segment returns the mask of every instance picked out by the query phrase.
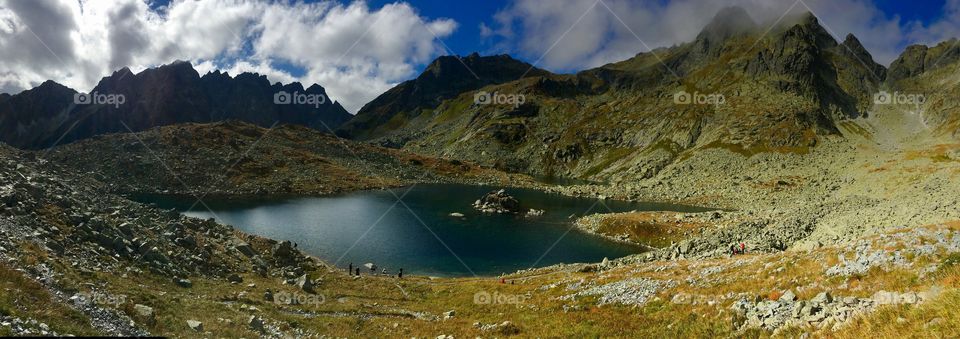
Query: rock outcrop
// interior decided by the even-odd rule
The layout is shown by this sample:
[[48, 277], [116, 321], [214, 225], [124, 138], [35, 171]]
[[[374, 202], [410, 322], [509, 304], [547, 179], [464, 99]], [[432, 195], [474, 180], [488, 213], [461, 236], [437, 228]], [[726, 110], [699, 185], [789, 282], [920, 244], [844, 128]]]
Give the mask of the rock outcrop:
[[474, 202], [473, 207], [481, 212], [495, 214], [518, 214], [525, 213], [527, 209], [522, 208], [518, 200], [501, 189], [502, 190], [493, 191], [485, 195], [478, 200]]

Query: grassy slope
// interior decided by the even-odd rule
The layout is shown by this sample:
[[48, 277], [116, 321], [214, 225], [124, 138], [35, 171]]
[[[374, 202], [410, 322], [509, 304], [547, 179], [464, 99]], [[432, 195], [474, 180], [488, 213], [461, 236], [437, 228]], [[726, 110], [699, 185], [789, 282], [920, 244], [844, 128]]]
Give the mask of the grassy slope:
[[[211, 336], [248, 337], [257, 334], [245, 327], [250, 314], [266, 318], [269, 325], [283, 330], [348, 337], [432, 337], [444, 333], [460, 337], [491, 336], [497, 333], [483, 332], [472, 325], [478, 321], [486, 324], [510, 321], [518, 325], [521, 337], [755, 337], [765, 337], [771, 333], [755, 330], [739, 332], [733, 328], [729, 306], [737, 298], [723, 298], [728, 295], [778, 298], [785, 289], [795, 290], [801, 299], [809, 299], [821, 291], [831, 291], [834, 295], [868, 297], [878, 290], [901, 291], [925, 291], [936, 284], [945, 291], [938, 298], [918, 306], [886, 306], [835, 331], [822, 329], [817, 335], [849, 337], [871, 333], [883, 337], [925, 335], [956, 335], [960, 320], [954, 305], [960, 298], [960, 271], [957, 256], [943, 253], [909, 259], [918, 268], [936, 264], [936, 272], [922, 277], [909, 268], [876, 269], [850, 278], [828, 277], [822, 273], [847, 249], [827, 247], [813, 252], [789, 252], [773, 255], [750, 255], [701, 261], [684, 261], [624, 265], [601, 273], [580, 273], [582, 265], [549, 268], [507, 276], [509, 284], [500, 284], [496, 278], [433, 279], [422, 277], [376, 277], [350, 278], [341, 270], [321, 269], [310, 274], [323, 282], [316, 288], [322, 304], [282, 305], [262, 300], [265, 289], [300, 294], [295, 287], [280, 284], [280, 279], [244, 274], [242, 284], [203, 278], [194, 279], [194, 288], [185, 289], [149, 273], [128, 273], [125, 277], [98, 273], [86, 279], [65, 267], [61, 284], [75, 283], [83, 290], [82, 281], [97, 281], [101, 292], [126, 296], [123, 303], [115, 307], [140, 321], [131, 306], [136, 303], [149, 305], [156, 310], [156, 322], [147, 327], [153, 333], [174, 336], [195, 336], [185, 323], [187, 319], [201, 320]], [[4, 311], [48, 321], [55, 330], [76, 334], [91, 333], [82, 316], [52, 301], [40, 287], [3, 268], [4, 282], [18, 286], [19, 294], [2, 297]], [[677, 282], [677, 286], [655, 292], [649, 302], [638, 307], [616, 304], [598, 305], [596, 297], [563, 298], [575, 292], [578, 285], [591, 286], [638, 278]], [[477, 293], [518, 296], [519, 304], [478, 304], [473, 301]], [[698, 303], [673, 303], [672, 298], [679, 293], [697, 297]], [[929, 229], [960, 230], [960, 222]], [[457, 313], [449, 320], [436, 319], [450, 309]], [[783, 334], [801, 334], [805, 329], [788, 329]], [[719, 268], [718, 272], [704, 275], [705, 270]], [[935, 325], [926, 325], [936, 318]]]

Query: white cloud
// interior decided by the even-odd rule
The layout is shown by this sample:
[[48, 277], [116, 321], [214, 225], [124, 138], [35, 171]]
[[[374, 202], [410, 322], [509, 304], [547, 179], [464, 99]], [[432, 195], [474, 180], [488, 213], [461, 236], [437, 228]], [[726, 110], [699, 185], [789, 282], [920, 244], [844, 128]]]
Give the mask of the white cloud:
[[[303, 2], [240, 0], [175, 1], [164, 7], [152, 10], [144, 0], [0, 0], [0, 71], [0, 91], [15, 92], [33, 87], [49, 78], [80, 91], [90, 90], [100, 78], [126, 65], [137, 71], [178, 60], [190, 60], [201, 74], [217, 68], [235, 74], [246, 71], [262, 73], [273, 82], [301, 81], [307, 86], [315, 82], [353, 113], [362, 105], [397, 83], [415, 76], [417, 68], [443, 52], [442, 45], [435, 39], [449, 36], [458, 26], [452, 19], [429, 19], [421, 17], [414, 8], [405, 3], [394, 3], [372, 10], [362, 0], [348, 4], [331, 1], [307, 4]], [[294, 76], [280, 64], [294, 67], [303, 76]]]
[[510, 6], [494, 15], [484, 37], [492, 37], [498, 50], [512, 50], [532, 61], [541, 60], [538, 66], [559, 71], [575, 71], [625, 59], [651, 48], [664, 47], [691, 41], [713, 17], [715, 13], [724, 7], [735, 5], [745, 8], [759, 24], [769, 26], [794, 5], [791, 15], [807, 11], [807, 5], [817, 15], [823, 25], [841, 41], [847, 33], [854, 33], [881, 64], [888, 64], [895, 59], [906, 45], [913, 43], [934, 43], [960, 35], [960, 0], [948, 0], [941, 20], [925, 25], [918, 22], [907, 22], [896, 16], [888, 16], [870, 0], [752, 0], [674, 0], [670, 1], [588, 0], [514, 0]]

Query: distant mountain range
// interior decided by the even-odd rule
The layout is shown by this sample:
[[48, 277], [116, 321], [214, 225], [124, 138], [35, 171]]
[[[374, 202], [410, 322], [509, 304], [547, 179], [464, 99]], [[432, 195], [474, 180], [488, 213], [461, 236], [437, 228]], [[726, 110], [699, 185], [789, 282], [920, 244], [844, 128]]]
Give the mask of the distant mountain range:
[[638, 54], [633, 58], [572, 74], [554, 74], [505, 55], [443, 56], [433, 61], [417, 78], [401, 83], [362, 107], [355, 117], [329, 98], [319, 105], [276, 105], [274, 96], [282, 92], [327, 97], [324, 89], [316, 84], [305, 89], [299, 84], [271, 84], [264, 76], [246, 73], [233, 77], [217, 71], [201, 76], [186, 62], [177, 62], [135, 74], [124, 68], [101, 80], [91, 94], [123, 95], [123, 104], [99, 103], [77, 105], [77, 97], [94, 100], [52, 81], [15, 95], [0, 94], [0, 141], [22, 148], [43, 148], [105, 133], [133, 131], [186, 122], [210, 122], [235, 119], [267, 127], [276, 122], [301, 125], [326, 132], [333, 128], [338, 135], [429, 155], [467, 160], [509, 171], [597, 180], [630, 177], [648, 178], [700, 148], [727, 148], [747, 155], [762, 152], [804, 152], [828, 136], [842, 136], [848, 120], [870, 115], [879, 93], [913, 90], [931, 99], [925, 117], [934, 127], [955, 135], [959, 125], [956, 72], [960, 49], [955, 39], [933, 47], [911, 46], [888, 68], [877, 63], [853, 34], [838, 42], [811, 13], [785, 18], [775, 27], [757, 23], [740, 7], [723, 8], [692, 42]]
[[[216, 71], [202, 76], [188, 63], [179, 61], [135, 74], [126, 67], [101, 80], [90, 93], [80, 93], [50, 80], [35, 88], [13, 95], [0, 95], [0, 141], [21, 148], [44, 148], [105, 133], [140, 131], [153, 127], [188, 122], [212, 122], [226, 120], [240, 120], [266, 127], [275, 123], [304, 125], [321, 131], [336, 128], [352, 117], [340, 104], [327, 97], [326, 90], [317, 84], [304, 89], [300, 83], [271, 84], [264, 75], [244, 73], [235, 77]], [[296, 101], [295, 96], [318, 99], [308, 104], [275, 104], [275, 99]], [[299, 100], [298, 103], [304, 103], [310, 100]]]
[[[747, 155], [759, 152], [804, 152], [827, 136], [840, 136], [848, 120], [870, 115], [878, 94], [905, 88], [903, 83], [936, 69], [945, 72], [960, 59], [960, 45], [948, 42], [935, 47], [911, 46], [888, 68], [877, 63], [853, 34], [838, 42], [811, 13], [785, 18], [775, 27], [758, 24], [740, 7], [723, 8], [692, 42], [639, 54], [631, 59], [568, 75], [551, 74], [506, 56], [481, 57], [474, 55], [463, 58], [463, 65], [453, 57], [438, 58], [419, 78], [400, 84], [363, 107], [356, 117], [337, 132], [343, 135], [435, 156], [458, 158], [529, 174], [602, 180], [649, 177], [693, 151], [706, 148], [727, 148]], [[477, 100], [492, 94], [504, 100]], [[939, 114], [956, 116], [956, 110], [945, 110]], [[941, 91], [928, 85], [926, 91]]]

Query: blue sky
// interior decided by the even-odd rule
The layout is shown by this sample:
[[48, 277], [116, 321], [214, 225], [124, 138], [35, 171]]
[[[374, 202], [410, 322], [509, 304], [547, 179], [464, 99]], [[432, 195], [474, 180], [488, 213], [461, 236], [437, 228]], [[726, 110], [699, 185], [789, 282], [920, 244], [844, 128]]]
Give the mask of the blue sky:
[[[440, 0], [408, 0], [403, 2], [408, 3], [424, 18], [449, 18], [457, 22], [457, 27], [451, 34], [441, 37], [443, 53], [466, 55], [475, 51], [484, 54], [507, 53], [532, 64], [542, 57], [541, 51], [526, 51], [521, 47], [505, 42], [502, 36], [482, 36], [480, 26], [496, 27], [498, 23], [496, 17], [498, 13], [509, 12], [519, 1], [509, 0], [458, 1]], [[946, 0], [914, 1], [892, 0], [854, 0], [877, 7], [878, 14], [890, 21], [896, 21], [905, 26], [912, 24], [928, 25], [943, 18]], [[568, 64], [554, 64], [538, 65], [556, 72], [574, 72], [599, 64], [595, 62], [585, 65], [581, 61]], [[646, 7], [667, 6], [676, 1], [666, 0], [626, 0], [626, 2]], [[278, 59], [275, 66], [294, 75], [301, 75], [305, 73], [304, 68]], [[386, 5], [397, 3], [397, 0], [366, 0], [366, 4], [372, 9], [381, 8]], [[520, 19], [511, 23], [512, 28], [516, 30], [515, 34], [524, 35], [524, 21]], [[567, 0], [547, 0], [540, 2], [557, 7], [565, 7]], [[923, 41], [904, 40], [894, 43], [898, 49], [910, 44]], [[293, 2], [316, 3], [325, 2], [330, 0], [317, 0], [291, 1], [279, 0], [279, 2]], [[169, 4], [169, 0], [154, 0], [152, 6], [157, 7]], [[818, 0], [806, 0], [805, 4], [816, 7]], [[877, 57], [883, 63], [889, 62], [890, 55]], [[848, 32], [836, 31], [839, 39]], [[421, 63], [416, 66], [420, 71], [427, 64]], [[794, 0], [785, 0], [779, 2], [793, 4]], [[644, 50], [645, 46], [639, 45], [636, 52]], [[347, 4], [353, 1], [335, 1], [341, 3]], [[584, 0], [580, 2], [592, 3], [592, 0]], [[569, 12], [576, 12], [577, 8], [571, 8]]]
[[854, 33], [881, 64], [890, 64], [909, 43], [933, 44], [960, 35], [960, 0], [912, 1], [882, 0], [444, 0], [370, 1], [211, 0], [0, 0], [0, 47], [0, 61], [0, 92], [15, 93], [52, 79], [80, 91], [89, 91], [101, 78], [124, 66], [136, 72], [177, 60], [189, 60], [201, 74], [217, 69], [233, 73], [254, 72], [266, 75], [273, 82], [319, 84], [351, 112], [398, 83], [416, 77], [431, 60], [445, 54], [507, 54], [553, 72], [570, 73], [622, 60], [652, 49], [691, 41], [720, 8], [732, 5], [744, 7], [759, 23], [771, 23], [789, 10], [795, 13], [812, 11], [832, 34], [841, 39], [848, 33]]

